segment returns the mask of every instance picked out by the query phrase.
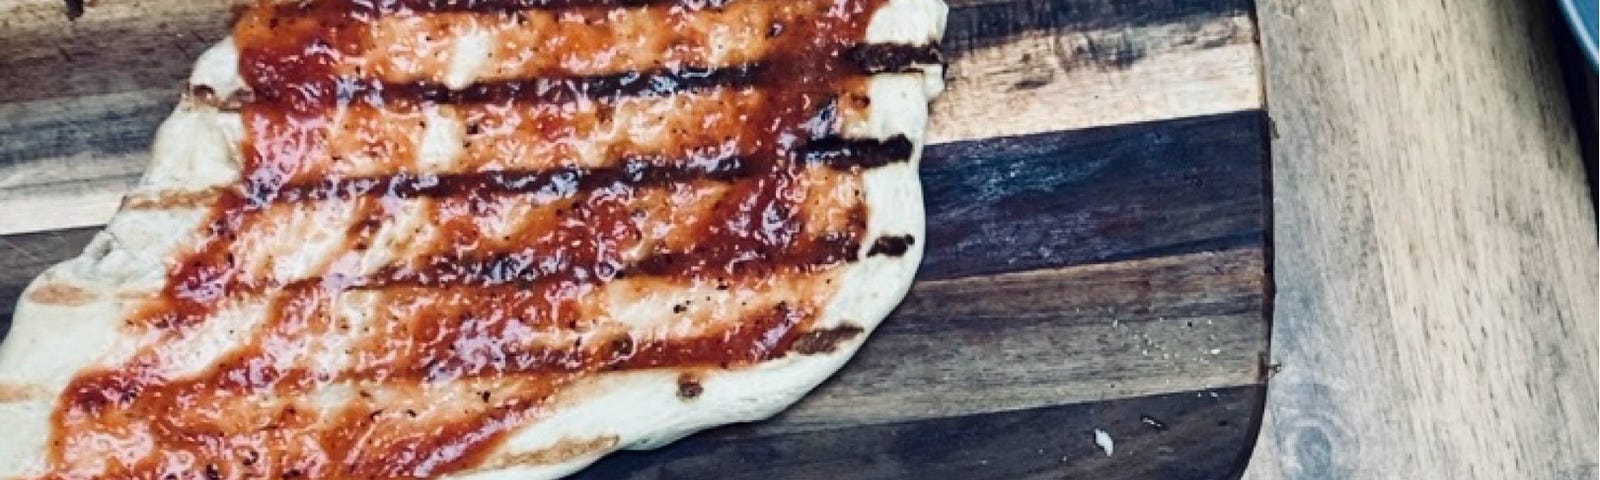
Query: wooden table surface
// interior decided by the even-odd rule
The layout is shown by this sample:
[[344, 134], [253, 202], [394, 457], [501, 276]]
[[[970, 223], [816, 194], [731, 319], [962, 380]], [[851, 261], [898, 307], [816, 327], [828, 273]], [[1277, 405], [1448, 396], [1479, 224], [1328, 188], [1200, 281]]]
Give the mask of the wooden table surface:
[[1594, 479], [1597, 453], [1597, 252], [1595, 219], [1551, 42], [1555, 1], [1337, 1], [1261, 0], [1258, 8], [1268, 75], [1268, 101], [1275, 126], [1273, 157], [1276, 300], [1272, 351], [1280, 370], [1270, 381], [1267, 411], [1247, 479]]

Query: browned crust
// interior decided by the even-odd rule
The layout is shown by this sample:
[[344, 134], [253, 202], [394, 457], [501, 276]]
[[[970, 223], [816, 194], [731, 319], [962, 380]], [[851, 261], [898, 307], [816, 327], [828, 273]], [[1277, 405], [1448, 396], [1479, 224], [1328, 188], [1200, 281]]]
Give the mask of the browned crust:
[[145, 301], [159, 298], [161, 292], [158, 290], [126, 290], [115, 293], [114, 297], [119, 300], [126, 301]]
[[123, 199], [121, 208], [127, 210], [163, 210], [183, 208], [190, 209], [208, 208], [213, 205], [224, 191], [224, 187], [214, 187], [203, 190], [194, 191], [163, 190], [152, 194], [130, 194]]
[[37, 304], [55, 306], [79, 306], [87, 304], [98, 298], [98, 294], [89, 290], [62, 283], [46, 283], [30, 291], [27, 297], [29, 301]]
[[616, 447], [621, 439], [615, 435], [608, 435], [587, 440], [562, 439], [550, 447], [534, 451], [497, 455], [486, 460], [478, 470], [492, 470], [520, 466], [534, 466], [549, 465], [568, 462], [583, 457], [606, 452]]
[[0, 383], [0, 403], [8, 403], [17, 402], [46, 397], [49, 394], [44, 389], [36, 385], [5, 383]]
[[220, 95], [209, 85], [191, 85], [186, 90], [184, 99], [192, 104], [210, 107], [222, 111], [238, 111], [246, 104], [254, 100], [253, 92], [245, 89], [236, 90], [225, 96]]

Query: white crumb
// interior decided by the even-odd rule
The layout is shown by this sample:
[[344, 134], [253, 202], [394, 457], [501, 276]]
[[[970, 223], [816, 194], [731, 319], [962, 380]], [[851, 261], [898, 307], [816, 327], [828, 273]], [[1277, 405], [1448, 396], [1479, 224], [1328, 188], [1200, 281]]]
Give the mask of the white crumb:
[[1113, 456], [1114, 448], [1114, 441], [1108, 433], [1100, 429], [1094, 429], [1094, 440], [1096, 445], [1100, 447], [1107, 457]]

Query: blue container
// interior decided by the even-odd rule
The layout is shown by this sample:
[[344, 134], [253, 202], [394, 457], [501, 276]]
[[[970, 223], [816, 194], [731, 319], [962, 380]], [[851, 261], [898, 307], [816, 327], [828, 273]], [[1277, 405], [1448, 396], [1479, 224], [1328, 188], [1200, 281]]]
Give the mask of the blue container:
[[1600, 27], [1597, 27], [1597, 14], [1600, 14], [1600, 8], [1596, 7], [1600, 0], [1559, 0], [1565, 16], [1589, 62], [1592, 70], [1597, 67], [1597, 51], [1600, 47], [1597, 43], [1597, 39], [1600, 39]]

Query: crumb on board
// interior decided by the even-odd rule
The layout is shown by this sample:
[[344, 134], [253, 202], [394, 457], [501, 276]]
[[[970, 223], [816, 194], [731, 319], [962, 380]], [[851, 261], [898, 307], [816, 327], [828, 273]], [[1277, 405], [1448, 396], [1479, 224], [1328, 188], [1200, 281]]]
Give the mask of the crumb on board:
[[1114, 441], [1108, 433], [1100, 429], [1094, 429], [1094, 442], [1105, 454], [1108, 457], [1112, 456], [1114, 449]]
[[65, 0], [66, 8], [66, 15], [69, 20], [75, 20], [83, 15], [85, 4], [84, 0]]

